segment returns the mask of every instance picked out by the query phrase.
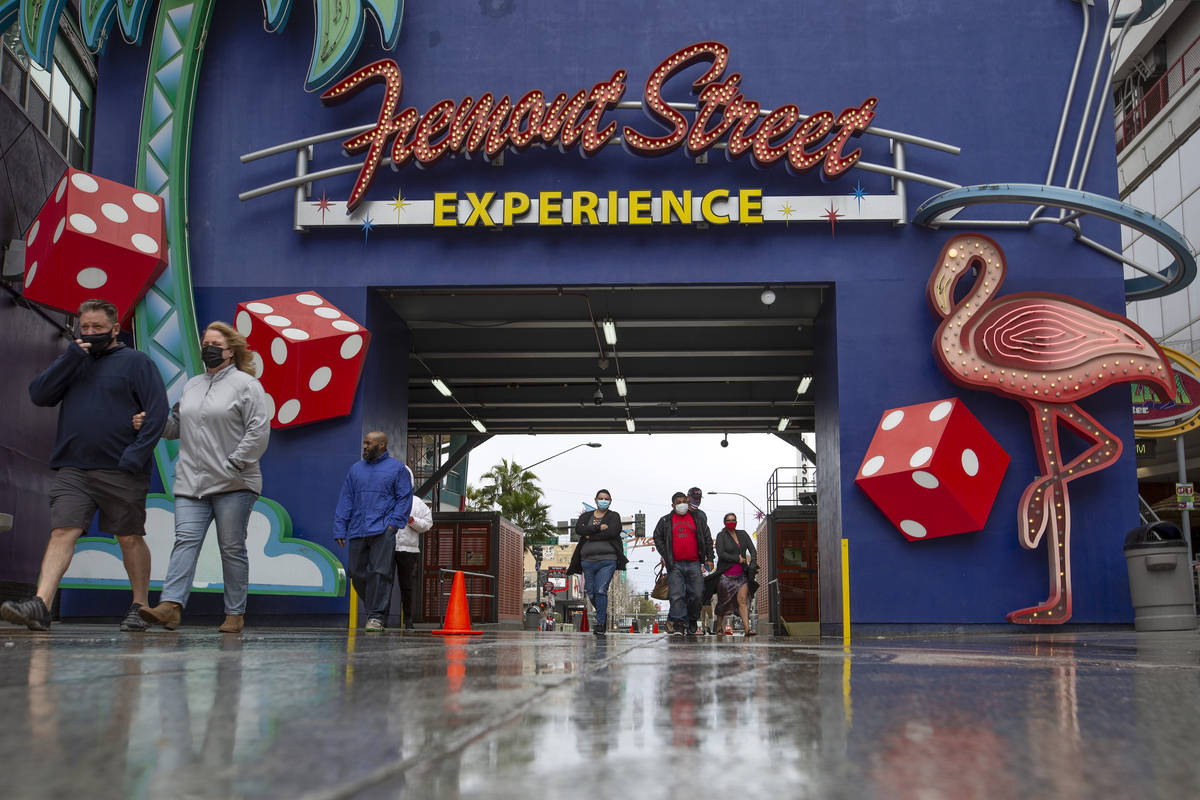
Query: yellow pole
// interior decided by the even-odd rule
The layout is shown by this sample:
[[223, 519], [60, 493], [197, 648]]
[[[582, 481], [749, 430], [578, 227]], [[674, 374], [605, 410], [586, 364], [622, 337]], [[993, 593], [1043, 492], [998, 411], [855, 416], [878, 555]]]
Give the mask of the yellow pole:
[[848, 548], [848, 539], [842, 538], [841, 543], [842, 603], [843, 644], [846, 649], [850, 646], [850, 610]]
[[349, 610], [348, 627], [350, 631], [354, 631], [356, 627], [358, 612], [358, 599], [357, 594], [352, 585], [349, 588]]

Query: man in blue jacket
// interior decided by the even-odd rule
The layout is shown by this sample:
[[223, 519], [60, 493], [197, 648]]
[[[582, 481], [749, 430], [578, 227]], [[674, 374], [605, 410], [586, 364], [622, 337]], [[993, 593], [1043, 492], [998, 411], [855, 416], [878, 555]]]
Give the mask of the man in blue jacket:
[[382, 631], [390, 605], [393, 580], [395, 540], [396, 532], [408, 525], [412, 504], [412, 481], [405, 464], [387, 455], [388, 438], [383, 432], [375, 431], [367, 434], [362, 441], [362, 459], [351, 466], [343, 485], [335, 513], [334, 537], [340, 548], [349, 544], [347, 571], [368, 615], [366, 631]]
[[[50, 630], [50, 609], [60, 581], [71, 561], [76, 543], [99, 510], [99, 530], [117, 537], [134, 598], [121, 626], [122, 631], [143, 631], [147, 626], [137, 613], [139, 607], [147, 605], [151, 557], [145, 542], [146, 499], [154, 448], [165, 426], [169, 406], [161, 374], [147, 355], [117, 342], [119, 319], [117, 307], [104, 300], [86, 300], [79, 309], [80, 335], [52, 365], [29, 384], [30, 399], [38, 406], [60, 406], [55, 446], [49, 464], [56, 473], [50, 496], [51, 535], [43, 559], [36, 596], [26, 601], [9, 601], [0, 606], [0, 617], [33, 630]], [[139, 431], [133, 428], [133, 415], [146, 413]]]

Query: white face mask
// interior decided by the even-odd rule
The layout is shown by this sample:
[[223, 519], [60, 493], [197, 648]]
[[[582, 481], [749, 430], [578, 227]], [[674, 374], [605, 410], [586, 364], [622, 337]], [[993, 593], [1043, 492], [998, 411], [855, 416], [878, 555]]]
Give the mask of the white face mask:
[[674, 509], [676, 513], [682, 515], [687, 513], [689, 509], [688, 503], [684, 502], [675, 505]]

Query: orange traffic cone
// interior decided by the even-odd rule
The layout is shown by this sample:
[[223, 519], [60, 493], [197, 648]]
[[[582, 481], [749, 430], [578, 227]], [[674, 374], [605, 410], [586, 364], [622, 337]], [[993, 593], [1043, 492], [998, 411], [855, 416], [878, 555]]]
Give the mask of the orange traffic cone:
[[653, 631], [654, 635], [659, 633], [659, 629], [656, 619], [653, 624]]
[[472, 630], [470, 626], [469, 608], [465, 588], [465, 578], [462, 571], [457, 571], [454, 577], [449, 601], [443, 624], [443, 629], [433, 630], [434, 634], [450, 635], [471, 634], [481, 634], [482, 631]]
[[631, 633], [635, 633], [637, 632], [635, 623], [631, 623], [630, 632]]
[[579, 629], [580, 632], [590, 632], [587, 612], [585, 607], [582, 613], [581, 618], [581, 623]]

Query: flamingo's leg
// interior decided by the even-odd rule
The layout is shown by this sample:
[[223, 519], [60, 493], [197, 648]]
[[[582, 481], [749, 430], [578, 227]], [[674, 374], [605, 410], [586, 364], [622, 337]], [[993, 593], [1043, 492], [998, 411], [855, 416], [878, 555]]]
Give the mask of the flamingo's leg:
[[[1079, 476], [1106, 468], [1121, 455], [1121, 441], [1089, 415], [1075, 405], [1030, 404], [1030, 408], [1043, 474], [1028, 486], [1022, 497], [1019, 522], [1022, 545], [1035, 548], [1043, 533], [1050, 531], [1047, 549], [1051, 591], [1048, 599], [1038, 606], [1012, 612], [1006, 616], [1013, 623], [1048, 624], [1065, 622], [1071, 616], [1070, 505], [1067, 484]], [[1057, 426], [1060, 421], [1084, 438], [1091, 440], [1094, 444], [1069, 463], [1061, 464]]]

